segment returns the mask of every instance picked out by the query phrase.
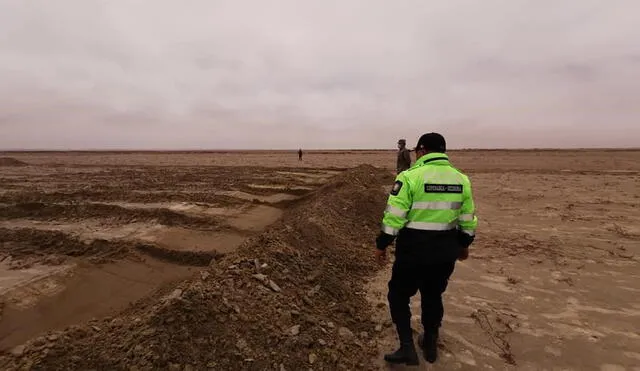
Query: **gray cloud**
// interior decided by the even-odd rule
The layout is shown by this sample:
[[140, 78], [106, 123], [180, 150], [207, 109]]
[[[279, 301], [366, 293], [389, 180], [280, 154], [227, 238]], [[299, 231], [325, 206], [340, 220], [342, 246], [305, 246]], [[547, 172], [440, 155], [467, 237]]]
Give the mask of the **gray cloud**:
[[392, 147], [398, 137], [415, 138], [424, 131], [440, 130], [454, 147], [596, 146], [639, 146], [640, 47], [639, 4], [633, 0], [565, 0], [557, 3], [532, 0], [461, 0], [444, 2], [409, 0], [394, 3], [384, 0], [352, 0], [312, 2], [293, 0], [247, 1], [201, 1], [134, 0], [123, 2], [88, 0], [32, 1], [0, 0], [0, 148], [293, 148], [302, 147], [351, 148]]

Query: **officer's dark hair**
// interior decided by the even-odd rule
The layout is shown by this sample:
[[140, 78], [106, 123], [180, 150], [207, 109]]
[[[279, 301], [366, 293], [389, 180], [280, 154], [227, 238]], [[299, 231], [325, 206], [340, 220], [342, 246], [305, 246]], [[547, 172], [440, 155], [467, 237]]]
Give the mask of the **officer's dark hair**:
[[421, 149], [426, 150], [430, 152], [434, 152], [445, 153], [446, 151], [446, 143], [445, 138], [441, 135], [437, 133], [428, 133], [421, 136], [418, 142], [416, 149]]

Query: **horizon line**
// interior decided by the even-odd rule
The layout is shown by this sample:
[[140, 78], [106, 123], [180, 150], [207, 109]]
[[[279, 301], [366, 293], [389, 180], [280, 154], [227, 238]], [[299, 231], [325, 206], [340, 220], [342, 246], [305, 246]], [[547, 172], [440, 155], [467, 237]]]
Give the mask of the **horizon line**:
[[[293, 151], [297, 152], [300, 148], [292, 149], [227, 149], [223, 148], [215, 149], [191, 149], [187, 148], [181, 149], [138, 149], [134, 148], [126, 149], [116, 149], [96, 148], [94, 149], [0, 149], [0, 153], [108, 153], [213, 153], [244, 152], [289, 152]], [[586, 151], [590, 150], [595, 151], [640, 151], [640, 147], [624, 147], [619, 147], [501, 147], [485, 148], [479, 147], [457, 148], [448, 149], [447, 151], [535, 151]], [[347, 151], [356, 152], [367, 152], [396, 151], [398, 149], [384, 148], [313, 148], [309, 149], [301, 149], [305, 152], [343, 152]]]

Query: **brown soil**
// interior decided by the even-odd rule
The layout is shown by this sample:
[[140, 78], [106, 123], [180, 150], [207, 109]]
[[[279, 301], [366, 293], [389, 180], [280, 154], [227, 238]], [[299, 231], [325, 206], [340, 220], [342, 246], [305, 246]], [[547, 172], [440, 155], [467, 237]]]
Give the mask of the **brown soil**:
[[49, 277], [23, 289], [13, 290], [7, 298], [3, 321], [0, 321], [0, 349], [11, 349], [44, 332], [69, 326], [124, 310], [133, 302], [152, 294], [165, 285], [169, 285], [176, 280], [188, 278], [192, 273], [192, 268], [162, 262], [151, 259], [126, 259], [98, 266], [90, 264], [81, 264], [60, 274]]
[[[224, 217], [220, 227], [230, 226], [251, 234], [267, 223], [258, 216], [242, 219], [249, 206], [291, 208], [272, 229], [245, 242], [240, 252], [218, 258], [216, 248], [231, 249], [238, 243], [236, 230], [204, 230], [196, 224], [158, 226], [150, 213], [136, 214], [137, 224], [125, 210], [123, 222], [105, 212], [84, 220], [93, 212], [63, 211], [60, 222], [57, 215], [0, 220], [0, 228], [60, 229], [85, 241], [93, 239], [145, 238], [180, 232], [164, 240], [150, 239], [145, 254], [132, 253], [112, 263], [87, 265], [90, 285], [70, 292], [60, 302], [60, 293], [49, 298], [49, 278], [24, 288], [40, 303], [21, 315], [10, 301], [4, 301], [4, 314], [0, 321], [0, 338], [13, 339], [0, 347], [12, 347], [45, 331], [76, 325], [11, 350], [0, 362], [0, 370], [32, 365], [34, 369], [295, 369], [387, 369], [381, 355], [398, 345], [385, 302], [389, 267], [366, 279], [368, 291], [360, 287], [364, 276], [375, 269], [368, 262], [391, 175], [372, 170], [375, 180], [360, 172], [355, 181], [348, 172], [317, 191], [297, 199], [278, 201], [282, 193], [293, 198], [308, 186], [315, 188], [336, 172], [325, 169], [349, 168], [363, 162], [393, 170], [394, 151], [310, 153], [301, 164], [293, 153], [32, 153], [10, 154], [33, 166], [1, 168], [0, 176], [1, 207], [34, 202], [50, 205], [104, 202], [135, 210], [161, 208], [195, 217]], [[438, 364], [417, 369], [511, 369], [636, 370], [640, 356], [640, 336], [635, 330], [640, 314], [638, 267], [640, 263], [640, 151], [581, 150], [577, 151], [454, 151], [449, 154], [456, 166], [471, 174], [481, 222], [469, 261], [458, 263], [445, 297], [445, 316]], [[177, 287], [161, 278], [189, 266], [154, 260], [148, 254], [197, 266], [215, 258], [213, 266]], [[8, 270], [6, 260], [0, 264], [4, 288], [67, 266], [36, 266], [26, 270]], [[150, 291], [134, 289], [137, 281], [157, 284], [171, 299], [165, 300], [155, 292], [128, 309], [126, 301], [109, 297], [113, 291], [136, 300]], [[134, 265], [120, 266], [140, 257], [165, 266], [161, 273]], [[419, 297], [412, 301], [414, 329], [419, 330]], [[131, 280], [110, 280], [111, 272], [132, 272]], [[101, 299], [91, 295], [103, 282], [108, 296]], [[117, 316], [83, 325], [84, 320], [120, 312]], [[203, 203], [197, 206], [175, 207], [176, 202]], [[85, 263], [88, 258], [78, 257], [68, 261]], [[189, 255], [200, 250], [212, 256]], [[50, 321], [41, 313], [55, 313]], [[162, 242], [185, 246], [164, 246]], [[111, 309], [100, 306], [115, 303]]]
[[[361, 236], [375, 234], [384, 203], [381, 181], [388, 181], [388, 174], [369, 166], [361, 166], [345, 174], [286, 212], [281, 221], [259, 236], [250, 239], [235, 253], [228, 255], [215, 263], [197, 279], [185, 282], [170, 300], [162, 300], [111, 320], [73, 327], [50, 338], [40, 338], [5, 357], [5, 369], [31, 368], [36, 370], [164, 368], [181, 369], [280, 369], [297, 370], [310, 367], [320, 369], [364, 369], [375, 352], [369, 343], [375, 326], [370, 319], [371, 308], [362, 293], [366, 277], [376, 270], [370, 257], [371, 247]], [[355, 225], [359, 233], [353, 233]]]
[[103, 191], [89, 190], [81, 190], [77, 191], [55, 191], [51, 192], [33, 191], [26, 191], [10, 192], [0, 195], [0, 203], [37, 203], [78, 202], [89, 201], [102, 202], [117, 201], [147, 203], [160, 202], [187, 202], [216, 204], [222, 206], [231, 206], [244, 204], [245, 202], [236, 198], [222, 195], [216, 195], [210, 192], [181, 192], [172, 191], [140, 192], [121, 190], [107, 190]]
[[104, 262], [125, 256], [135, 244], [121, 241], [111, 241], [99, 239], [86, 243], [76, 238], [59, 231], [48, 231], [25, 228], [26, 229], [12, 229], [0, 228], [0, 256], [12, 258], [12, 263], [15, 268], [25, 268], [37, 262], [45, 262], [49, 264], [60, 264], [65, 261], [59, 256], [76, 257], [90, 257], [93, 262]]
[[211, 230], [219, 228], [219, 219], [212, 217], [203, 217], [188, 215], [165, 209], [130, 209], [115, 205], [92, 203], [94, 204], [45, 204], [37, 202], [31, 203], [22, 203], [0, 206], [0, 219], [11, 219], [24, 218], [42, 220], [71, 220], [80, 221], [90, 218], [108, 218], [111, 223], [130, 223], [140, 221], [155, 221], [166, 226], [188, 226]]
[[0, 166], [5, 167], [21, 167], [28, 166], [28, 164], [24, 162], [11, 157], [0, 157]]

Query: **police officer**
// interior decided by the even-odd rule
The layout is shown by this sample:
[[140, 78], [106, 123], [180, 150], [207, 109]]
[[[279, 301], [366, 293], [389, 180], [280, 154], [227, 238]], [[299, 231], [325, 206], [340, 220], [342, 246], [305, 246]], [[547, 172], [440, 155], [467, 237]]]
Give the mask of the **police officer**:
[[406, 146], [406, 140], [401, 138], [398, 142], [398, 149], [399, 149], [397, 157], [397, 164], [396, 168], [397, 174], [401, 173], [403, 171], [408, 170], [411, 166], [411, 159], [410, 150]]
[[422, 321], [424, 333], [419, 336], [419, 344], [427, 361], [433, 364], [437, 358], [437, 341], [443, 315], [442, 295], [445, 291], [456, 261], [468, 259], [468, 249], [474, 239], [477, 220], [471, 186], [469, 178], [451, 165], [446, 154], [446, 141], [439, 133], [427, 133], [420, 138], [415, 149], [417, 159], [414, 166], [398, 175], [390, 194], [382, 223], [382, 230], [376, 241], [376, 256], [381, 264], [386, 261], [386, 248], [396, 239], [395, 260], [389, 285], [388, 298], [391, 316], [396, 327], [401, 347], [395, 352], [384, 356], [385, 360], [390, 363], [419, 364], [412, 336], [410, 305], [410, 298], [420, 291], [421, 297]]

